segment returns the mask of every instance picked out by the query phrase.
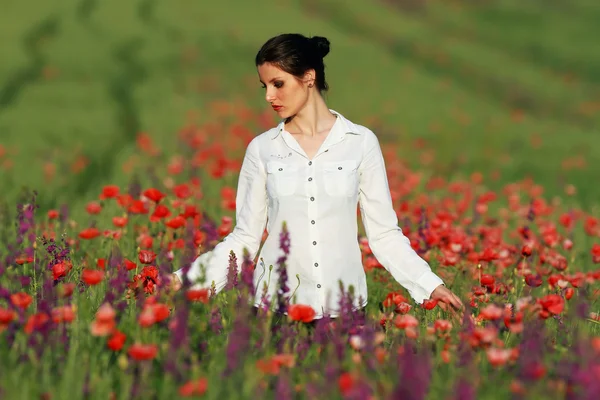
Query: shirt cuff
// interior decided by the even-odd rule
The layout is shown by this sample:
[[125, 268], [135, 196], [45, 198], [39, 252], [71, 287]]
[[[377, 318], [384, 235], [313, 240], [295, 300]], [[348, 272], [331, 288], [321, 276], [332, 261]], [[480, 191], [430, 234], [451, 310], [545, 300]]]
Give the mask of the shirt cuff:
[[426, 300], [430, 298], [432, 292], [440, 285], [444, 284], [443, 280], [434, 273], [430, 271], [426, 271], [422, 276], [417, 279], [416, 283], [417, 289], [411, 294], [413, 298], [418, 304], [422, 304], [424, 300]]

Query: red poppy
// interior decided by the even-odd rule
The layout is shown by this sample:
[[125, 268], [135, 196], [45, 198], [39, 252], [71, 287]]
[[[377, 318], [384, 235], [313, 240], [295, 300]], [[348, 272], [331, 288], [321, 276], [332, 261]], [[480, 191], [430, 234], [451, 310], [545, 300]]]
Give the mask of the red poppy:
[[120, 206], [125, 208], [126, 207], [130, 206], [133, 202], [134, 200], [131, 195], [127, 194], [117, 195], [117, 201]]
[[165, 194], [155, 188], [149, 188], [142, 193], [145, 197], [152, 201], [156, 203], [159, 203], [165, 196]]
[[142, 248], [150, 249], [153, 245], [153, 240], [152, 236], [145, 234], [144, 234], [140, 236], [139, 241], [139, 246]]
[[208, 288], [204, 288], [202, 289], [191, 289], [186, 292], [186, 297], [188, 301], [193, 302], [197, 302], [208, 303], [209, 299], [209, 290]]
[[86, 206], [86, 210], [89, 214], [96, 215], [100, 213], [102, 209], [102, 207], [99, 202], [91, 201], [93, 202], [89, 202]]
[[147, 214], [149, 211], [147, 205], [141, 200], [133, 200], [129, 206], [128, 211], [133, 214]]
[[90, 240], [100, 236], [100, 232], [97, 228], [91, 227], [93, 228], [89, 228], [85, 229], [78, 234], [81, 239]]
[[119, 187], [115, 185], [108, 185], [103, 187], [101, 196], [100, 197], [101, 199], [118, 197], [119, 193]]
[[113, 333], [116, 328], [116, 321], [113, 320], [103, 321], [96, 319], [90, 325], [90, 333], [94, 336], [107, 336]]
[[58, 280], [59, 278], [67, 275], [68, 271], [67, 266], [63, 263], [57, 263], [52, 267], [53, 277], [54, 280]]
[[559, 314], [563, 311], [565, 302], [562, 296], [555, 294], [549, 294], [540, 299], [538, 299], [538, 303], [544, 308], [540, 313], [540, 317], [547, 318], [551, 314], [555, 315]]
[[288, 315], [292, 321], [300, 321], [306, 323], [313, 321], [316, 314], [314, 310], [311, 306], [302, 304], [293, 304], [288, 307]]
[[481, 277], [480, 281], [481, 285], [489, 288], [493, 286], [495, 282], [495, 278], [492, 275], [488, 274], [482, 274]]
[[565, 297], [568, 301], [569, 300], [573, 297], [575, 290], [574, 288], [570, 287], [565, 290]]
[[152, 309], [147, 307], [142, 311], [138, 317], [138, 322], [141, 327], [145, 327], [146, 328], [151, 326], [157, 322], [154, 314], [152, 310]]
[[184, 171], [184, 166], [183, 162], [180, 157], [171, 161], [167, 167], [168, 173], [171, 175], [177, 175]]
[[112, 306], [108, 303], [103, 303], [98, 309], [98, 310], [95, 315], [96, 320], [100, 321], [101, 322], [107, 322], [112, 321], [116, 317], [116, 313]]
[[531, 274], [531, 273], [525, 275], [525, 282], [528, 286], [533, 287], [538, 287], [542, 285], [543, 283], [542, 277], [538, 274]]
[[391, 292], [387, 294], [386, 298], [383, 302], [383, 307], [389, 307], [393, 304], [396, 306], [400, 304], [400, 303], [407, 302], [407, 299], [402, 295], [398, 293], [394, 292]]
[[200, 396], [204, 395], [207, 390], [208, 386], [208, 379], [204, 377], [197, 380], [188, 382], [179, 388], [179, 395], [183, 397]]
[[433, 327], [436, 332], [444, 331], [448, 331], [452, 329], [452, 325], [450, 321], [442, 319], [437, 319], [434, 323]]
[[16, 318], [16, 313], [12, 310], [8, 309], [0, 308], [0, 325], [5, 325], [9, 323]]
[[128, 271], [131, 270], [133, 270], [137, 268], [137, 264], [132, 261], [128, 260], [130, 259], [125, 259], [124, 264], [125, 262], [125, 266]]
[[51, 320], [47, 313], [40, 312], [30, 316], [27, 321], [24, 328], [25, 333], [30, 334], [36, 330], [42, 327]]
[[139, 261], [143, 264], [151, 264], [155, 260], [157, 256], [153, 251], [149, 250], [140, 250], [138, 257]]
[[107, 347], [112, 350], [114, 351], [118, 351], [122, 349], [127, 338], [127, 336], [122, 332], [116, 329], [115, 329], [112, 335], [107, 341]]
[[11, 303], [16, 307], [20, 308], [24, 310], [28, 308], [32, 301], [32, 297], [28, 294], [24, 292], [16, 292], [18, 293], [11, 294], [10, 297]]
[[72, 322], [75, 318], [75, 311], [74, 306], [70, 305], [64, 305], [66, 306], [55, 307], [51, 312], [53, 321], [56, 323], [61, 323], [63, 322], [68, 323]]
[[195, 246], [199, 246], [204, 243], [204, 242], [206, 238], [206, 233], [202, 231], [198, 230], [197, 229], [194, 233], [194, 244]]
[[192, 205], [185, 205], [184, 212], [181, 214], [180, 215], [184, 218], [193, 218], [199, 215], [201, 215], [200, 214], [197, 209], [196, 206]]
[[418, 320], [413, 316], [409, 314], [404, 314], [406, 315], [397, 315], [393, 322], [396, 327], [400, 329], [412, 328], [416, 328], [418, 325]]
[[60, 288], [59, 292], [61, 297], [70, 297], [72, 294], [75, 288], [75, 283], [71, 282], [67, 283], [63, 283], [60, 287]]
[[47, 214], [48, 218], [52, 220], [53, 219], [57, 219], [59, 216], [59, 212], [57, 210], [51, 209], [53, 210], [49, 210]]
[[592, 255], [592, 259], [594, 263], [600, 263], [600, 244], [594, 244], [590, 252]]
[[412, 306], [405, 302], [399, 303], [396, 307], [394, 311], [397, 313], [401, 314], [405, 314], [409, 312], [412, 307]]
[[82, 273], [81, 278], [86, 284], [91, 285], [96, 285], [100, 283], [103, 279], [105, 273], [101, 270], [95, 270], [89, 269], [85, 268], [87, 269], [83, 269]]
[[496, 320], [503, 317], [503, 309], [493, 304], [490, 304], [483, 308], [482, 308], [479, 314], [479, 317], [485, 320], [487, 320], [491, 321]]
[[159, 221], [159, 220], [170, 216], [171, 212], [167, 206], [160, 204], [158, 204], [155, 208], [150, 218], [151, 221], [154, 222]]
[[228, 216], [225, 216], [221, 218], [221, 223], [217, 230], [220, 236], [223, 237], [227, 235], [231, 232], [232, 226], [232, 218]]
[[176, 217], [171, 219], [165, 222], [165, 225], [170, 228], [175, 229], [181, 228], [181, 227], [185, 226], [185, 220], [182, 216], [178, 216]]
[[33, 262], [33, 257], [23, 255], [16, 258], [15, 262], [19, 265], [27, 264]]
[[158, 270], [155, 266], [150, 265], [146, 266], [142, 269], [141, 274], [145, 279], [150, 279], [154, 281], [155, 282], [157, 282], [158, 278]]
[[146, 345], [137, 343], [129, 347], [128, 352], [130, 357], [137, 361], [152, 360], [157, 355], [158, 351], [158, 346], [151, 344]]
[[508, 349], [492, 347], [486, 348], [486, 355], [489, 362], [492, 366], [496, 367], [501, 366], [507, 363], [511, 358], [513, 351], [514, 350]]
[[176, 186], [172, 189], [176, 197], [180, 199], [186, 199], [190, 197], [191, 197], [192, 193], [188, 185], [186, 184], [181, 184]]
[[422, 304], [422, 308], [426, 309], [427, 310], [431, 310], [437, 306], [438, 302], [438, 300], [434, 299], [425, 299]]
[[185, 242], [182, 237], [173, 241], [169, 242], [167, 248], [168, 246], [168, 250], [171, 251], [174, 249], [184, 249], [185, 247]]
[[126, 226], [128, 221], [128, 219], [126, 216], [122, 217], [116, 216], [112, 218], [113, 225], [118, 228], [122, 228]]
[[338, 381], [338, 387], [343, 396], [349, 392], [349, 391], [353, 389], [356, 383], [356, 379], [348, 372], [344, 372], [339, 376]]
[[170, 314], [170, 310], [168, 306], [164, 304], [160, 303], [156, 303], [150, 306], [154, 316], [156, 322], [160, 322], [168, 318]]

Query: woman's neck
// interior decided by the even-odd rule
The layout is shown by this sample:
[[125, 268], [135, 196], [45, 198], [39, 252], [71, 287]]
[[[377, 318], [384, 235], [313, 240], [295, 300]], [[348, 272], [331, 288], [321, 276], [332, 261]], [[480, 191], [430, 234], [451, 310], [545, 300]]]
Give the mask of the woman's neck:
[[318, 134], [329, 130], [335, 121], [336, 116], [332, 114], [321, 96], [317, 94], [313, 99], [309, 99], [305, 107], [300, 110], [297, 114], [287, 119], [286, 124], [286, 129], [291, 132], [309, 136], [315, 136]]

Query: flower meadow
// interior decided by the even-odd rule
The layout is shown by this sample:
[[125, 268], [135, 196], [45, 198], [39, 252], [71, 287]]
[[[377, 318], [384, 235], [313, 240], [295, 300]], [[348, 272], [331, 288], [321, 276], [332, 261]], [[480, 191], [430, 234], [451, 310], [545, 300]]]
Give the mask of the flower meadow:
[[[230, 256], [228, 285], [216, 295], [214, 289], [193, 289], [187, 280], [178, 291], [171, 285], [170, 274], [210, 249], [234, 228], [235, 174], [239, 168], [242, 151], [257, 132], [275, 122], [266, 114], [230, 112], [228, 125], [188, 123], [172, 136], [180, 150], [165, 156], [146, 132], [137, 134], [137, 155], [122, 168], [141, 172], [128, 185], [102, 184], [83, 210], [73, 210], [67, 203], [41, 213], [35, 189], [24, 190], [18, 202], [2, 213], [0, 260], [0, 397], [16, 399], [278, 398], [401, 399], [549, 398], [600, 399], [600, 338], [598, 306], [600, 271], [600, 220], [584, 210], [569, 207], [559, 198], [545, 200], [543, 187], [528, 179], [507, 184], [498, 192], [487, 190], [482, 173], [473, 173], [468, 179], [447, 181], [412, 170], [395, 155], [395, 144], [384, 144], [389, 181], [400, 225], [412, 244], [467, 306], [462, 314], [443, 311], [433, 300], [417, 305], [376, 260], [365, 236], [358, 237], [369, 285], [369, 302], [364, 315], [351, 310], [353, 288], [344, 288], [340, 317], [315, 320], [312, 308], [288, 302], [298, 281], [284, 273], [276, 298], [265, 298], [263, 309], [253, 309], [248, 303], [253, 292], [252, 275], [255, 262], [247, 254]], [[294, 239], [284, 230], [280, 239], [282, 255], [274, 269], [286, 271], [286, 249]], [[235, 269], [237, 257], [242, 258], [240, 271]]]

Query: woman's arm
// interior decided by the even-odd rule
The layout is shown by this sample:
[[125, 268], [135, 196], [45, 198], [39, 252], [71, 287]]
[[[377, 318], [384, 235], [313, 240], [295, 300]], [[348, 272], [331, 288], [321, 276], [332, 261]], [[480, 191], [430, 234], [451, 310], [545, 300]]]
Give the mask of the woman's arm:
[[[266, 172], [259, 156], [257, 137], [248, 144], [239, 177], [236, 198], [236, 224], [232, 232], [228, 235], [211, 251], [200, 255], [192, 264], [187, 273], [187, 277], [191, 282], [194, 288], [209, 287], [214, 282], [218, 293], [224, 287], [227, 281], [227, 273], [230, 251], [234, 251], [238, 261], [238, 273], [242, 260], [244, 247], [249, 251], [251, 260], [255, 257], [260, 245], [267, 218]], [[176, 290], [183, 280], [184, 267], [173, 273], [180, 281], [175, 286]], [[201, 265], [205, 267], [205, 283], [201, 284], [195, 281], [202, 276]]]
[[396, 281], [408, 290], [412, 298], [419, 304], [430, 297], [433, 291], [444, 282], [437, 275], [433, 273], [428, 263], [419, 256], [410, 245], [410, 241], [403, 233], [398, 224], [397, 216], [394, 210], [388, 183], [383, 155], [377, 138], [373, 132], [366, 130], [365, 135], [363, 160], [359, 168], [360, 180], [359, 201], [361, 216], [366, 232], [369, 245], [378, 261], [389, 271]]

